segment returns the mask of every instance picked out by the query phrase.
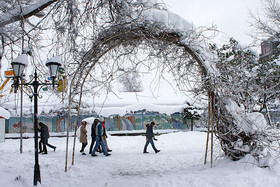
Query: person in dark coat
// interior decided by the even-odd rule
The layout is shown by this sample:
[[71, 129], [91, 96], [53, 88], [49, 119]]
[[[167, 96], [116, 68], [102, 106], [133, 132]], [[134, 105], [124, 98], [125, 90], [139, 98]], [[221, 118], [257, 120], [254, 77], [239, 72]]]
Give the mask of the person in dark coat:
[[[41, 122], [39, 122], [39, 128], [37, 129], [39, 129], [41, 140], [40, 138], [39, 145], [39, 153], [46, 154], [47, 154], [47, 150], [46, 146], [47, 146], [54, 149], [55, 152], [56, 148], [56, 147], [48, 143], [48, 138], [50, 137], [49, 133], [48, 126]], [[42, 143], [43, 145], [43, 150], [42, 147]]]
[[96, 140], [96, 127], [99, 121], [98, 119], [95, 119], [91, 127], [91, 135], [92, 139], [90, 147], [89, 154], [93, 153], [92, 152], [93, 146]]
[[147, 129], [146, 130], [146, 144], [145, 144], [143, 153], [149, 153], [147, 152], [147, 148], [150, 142], [151, 143], [152, 147], [156, 154], [157, 153], [161, 151], [155, 148], [157, 147], [155, 147], [153, 139], [156, 140], [158, 140], [154, 137], [153, 128], [155, 124], [156, 123], [152, 122], [151, 123], [146, 125]]
[[108, 153], [102, 137], [103, 133], [103, 128], [104, 128], [103, 124], [105, 123], [105, 119], [102, 117], [98, 119], [100, 120], [99, 121], [96, 127], [96, 143], [92, 152], [92, 156], [98, 156], [95, 153], [100, 144], [101, 144], [102, 147], [105, 155], [108, 156], [112, 155]]

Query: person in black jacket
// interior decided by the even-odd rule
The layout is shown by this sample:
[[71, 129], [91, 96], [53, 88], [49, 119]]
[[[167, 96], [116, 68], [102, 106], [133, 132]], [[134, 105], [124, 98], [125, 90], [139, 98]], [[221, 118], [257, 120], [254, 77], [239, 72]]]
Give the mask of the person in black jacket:
[[89, 151], [89, 154], [93, 153], [92, 152], [93, 146], [96, 140], [96, 127], [99, 121], [98, 119], [95, 119], [91, 127], [91, 135], [92, 139]]
[[[39, 122], [39, 129], [41, 140], [40, 138], [39, 145], [39, 153], [46, 154], [47, 154], [47, 150], [46, 146], [48, 146], [54, 149], [55, 152], [56, 148], [56, 147], [48, 143], [48, 138], [50, 137], [49, 132], [47, 125], [43, 124], [45, 123]], [[42, 148], [42, 143], [43, 145], [43, 151]]]
[[157, 153], [161, 151], [155, 148], [157, 147], [155, 147], [153, 139], [156, 140], [158, 140], [154, 137], [153, 128], [155, 124], [156, 123], [152, 122], [151, 123], [146, 125], [147, 129], [146, 130], [146, 144], [145, 144], [143, 153], [149, 153], [147, 152], [147, 148], [150, 142], [151, 143], [153, 150], [154, 148], [155, 153]]

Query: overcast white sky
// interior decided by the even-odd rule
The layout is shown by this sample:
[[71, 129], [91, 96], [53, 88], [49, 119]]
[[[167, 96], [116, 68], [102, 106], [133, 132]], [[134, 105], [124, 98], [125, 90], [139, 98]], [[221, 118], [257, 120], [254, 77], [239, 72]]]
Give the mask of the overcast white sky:
[[161, 0], [168, 5], [169, 10], [179, 15], [195, 25], [196, 27], [201, 26], [205, 26], [215, 24], [221, 32], [223, 32], [216, 41], [217, 42], [222, 44], [228, 41], [228, 37], [232, 37], [238, 40], [240, 44], [248, 45], [252, 40], [248, 33], [250, 33], [251, 29], [248, 22], [250, 19], [249, 10], [256, 12], [256, 10], [261, 8], [261, 0]]

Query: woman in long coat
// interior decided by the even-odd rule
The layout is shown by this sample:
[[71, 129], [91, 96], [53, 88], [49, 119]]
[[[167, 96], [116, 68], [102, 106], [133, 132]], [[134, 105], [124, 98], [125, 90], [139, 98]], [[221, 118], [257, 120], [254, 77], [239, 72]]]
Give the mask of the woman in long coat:
[[81, 150], [79, 151], [83, 154], [81, 155], [85, 155], [84, 150], [87, 145], [87, 132], [86, 127], [87, 123], [86, 121], [82, 121], [81, 123], [82, 125], [80, 129], [80, 141], [82, 144]]

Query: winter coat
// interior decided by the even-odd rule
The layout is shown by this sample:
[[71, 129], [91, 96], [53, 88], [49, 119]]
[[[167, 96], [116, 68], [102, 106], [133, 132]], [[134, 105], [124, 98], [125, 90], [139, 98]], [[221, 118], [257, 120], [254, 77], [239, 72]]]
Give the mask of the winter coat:
[[96, 127], [99, 121], [96, 119], [95, 119], [91, 127], [91, 136], [94, 137], [96, 136]]
[[151, 139], [154, 137], [153, 128], [150, 124], [147, 124], [146, 127], [147, 127], [146, 132], [146, 138]]
[[83, 143], [87, 143], [87, 131], [85, 125], [82, 125], [80, 129], [80, 142]]
[[91, 129], [91, 135], [92, 137], [96, 136], [96, 125], [94, 124], [92, 124]]
[[47, 140], [50, 136], [49, 133], [48, 126], [42, 123], [39, 124], [41, 124], [39, 130], [41, 139], [43, 140]]
[[99, 122], [96, 127], [96, 135], [100, 137], [103, 136], [103, 132], [104, 132], [102, 123], [100, 122]]

